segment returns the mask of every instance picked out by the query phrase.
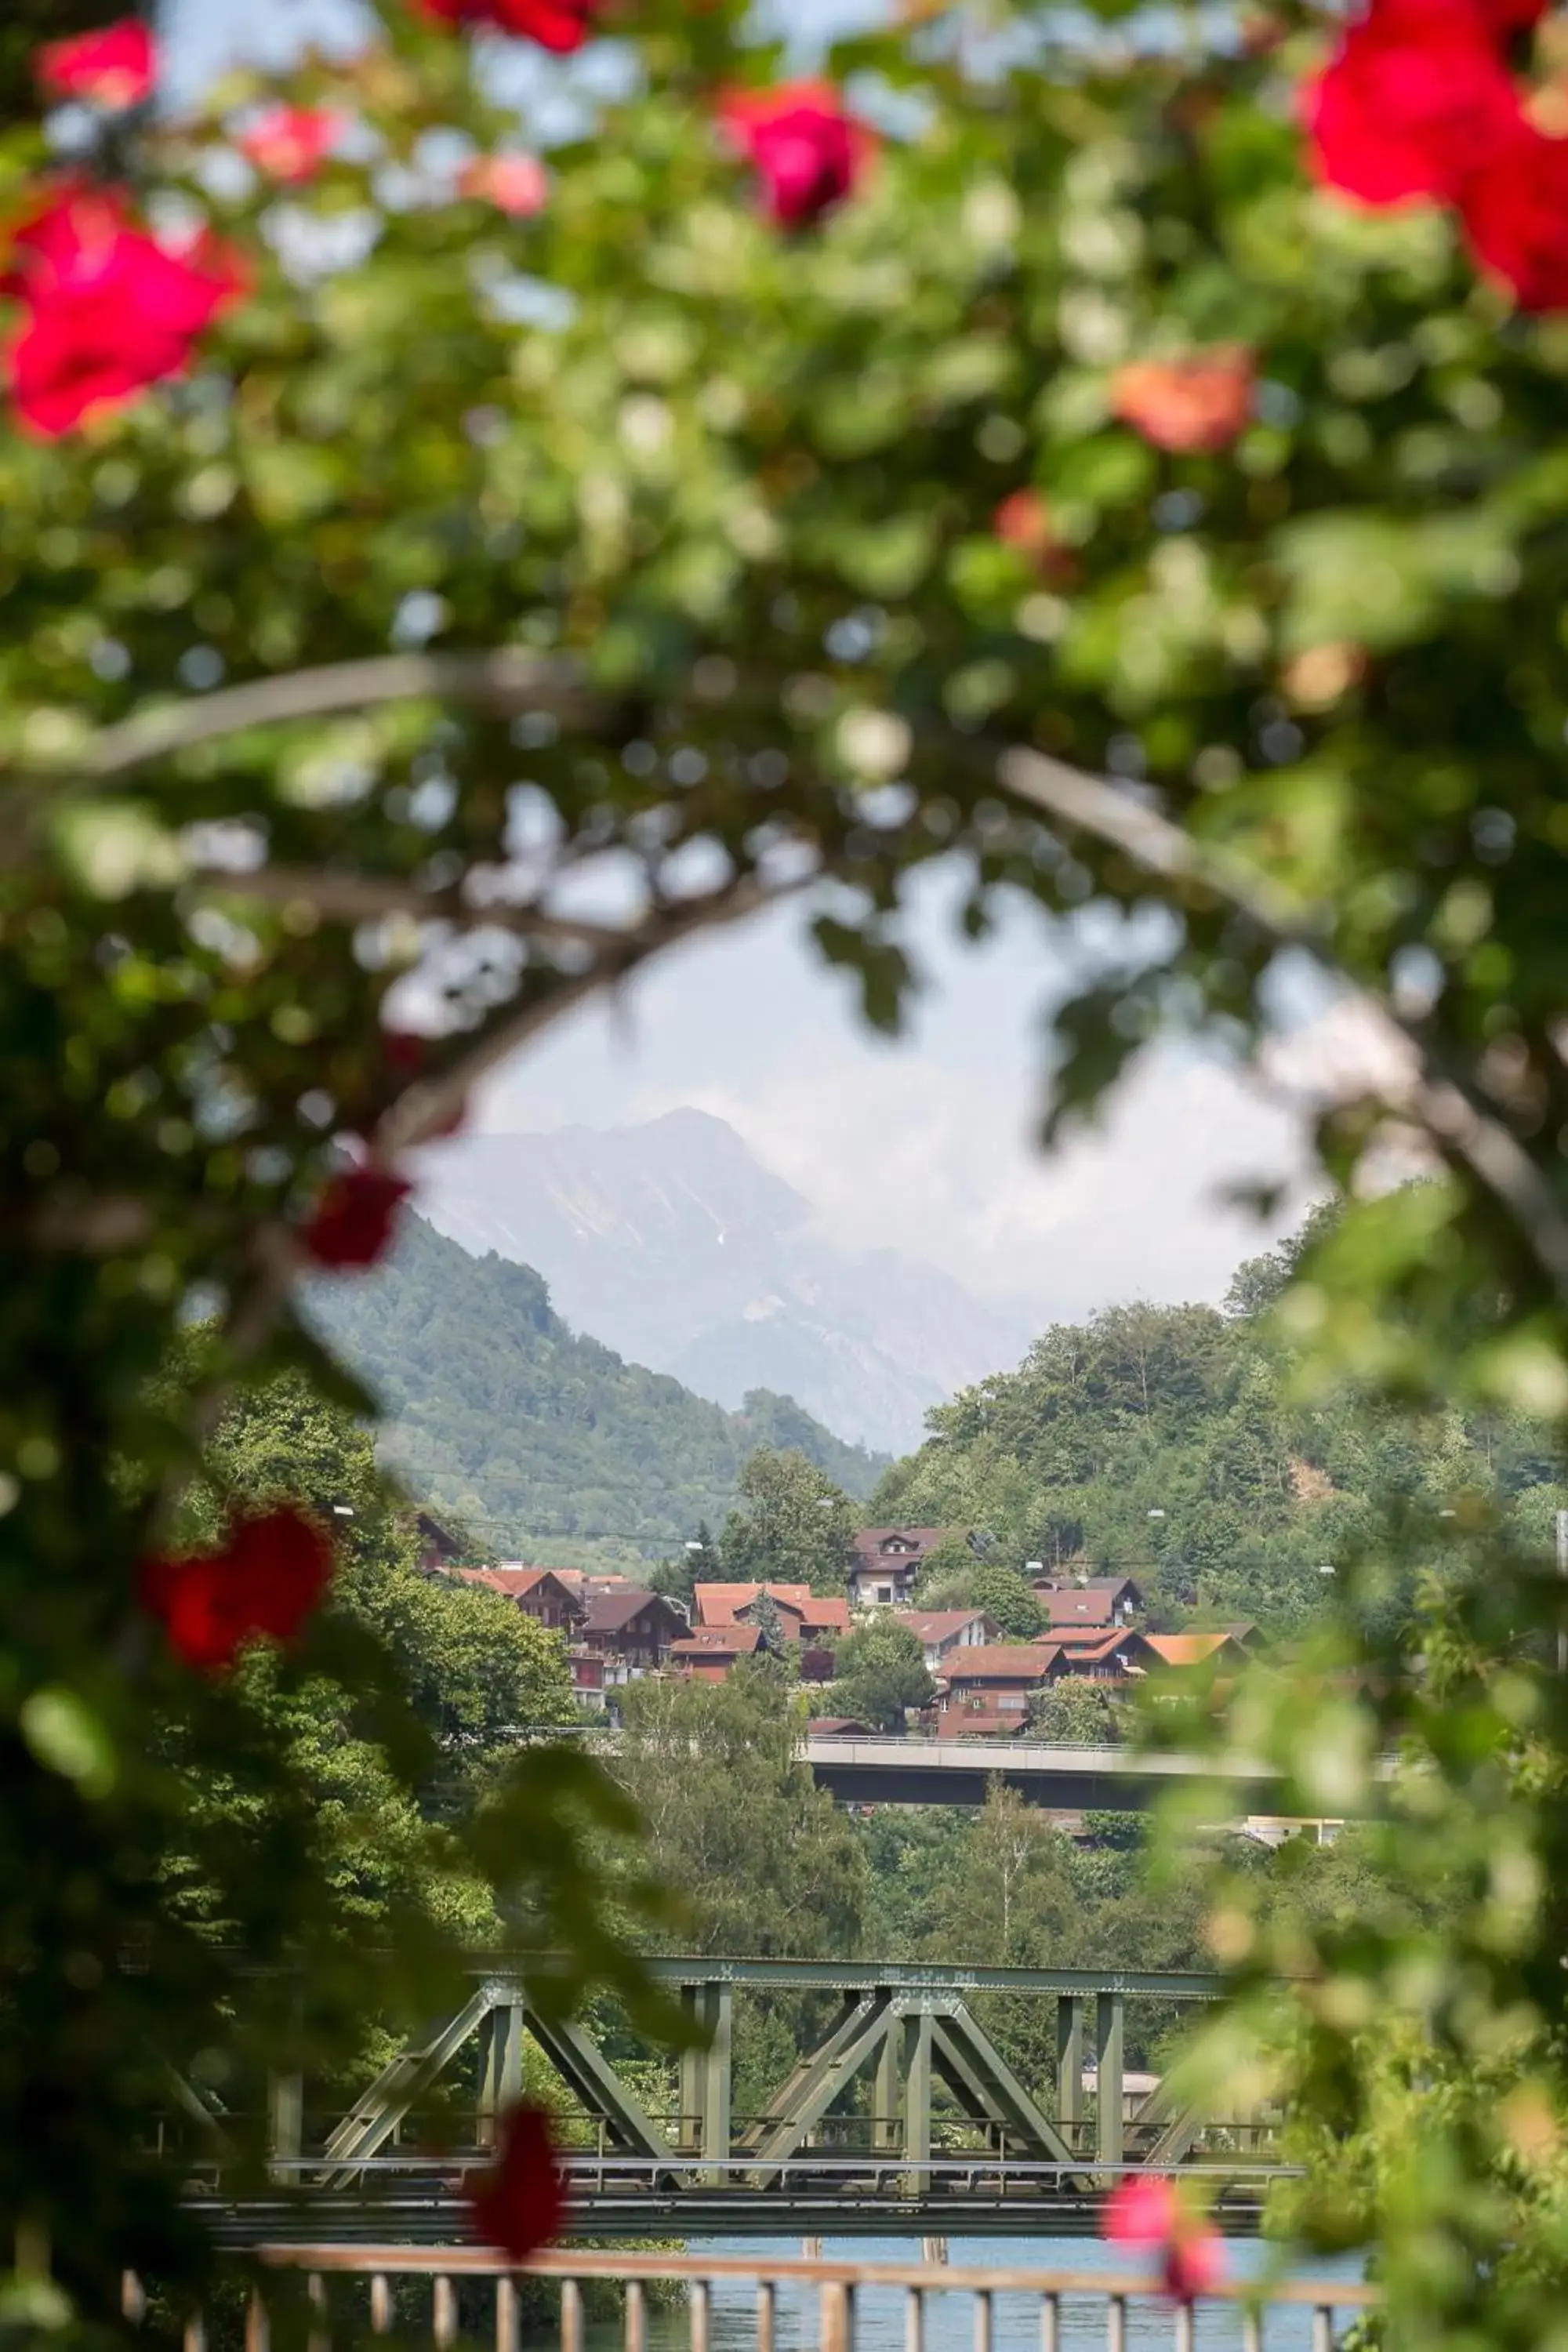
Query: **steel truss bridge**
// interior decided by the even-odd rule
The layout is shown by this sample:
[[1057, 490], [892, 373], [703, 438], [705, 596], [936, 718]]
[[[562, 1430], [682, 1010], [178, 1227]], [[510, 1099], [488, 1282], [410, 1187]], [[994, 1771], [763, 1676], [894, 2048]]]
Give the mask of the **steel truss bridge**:
[[[1275, 2165], [1272, 2126], [1257, 2116], [1219, 2117], [1180, 2104], [1163, 2082], [1134, 2103], [1126, 2095], [1124, 2053], [1128, 2002], [1205, 2002], [1218, 1997], [1218, 1979], [1193, 1971], [1037, 1970], [783, 1960], [654, 1959], [648, 1970], [681, 2006], [692, 2038], [679, 2058], [678, 2108], [656, 2115], [585, 2023], [563, 2021], [531, 1998], [529, 1976], [507, 1966], [484, 1967], [466, 2004], [395, 2057], [338, 2119], [308, 2133], [303, 2084], [275, 2079], [270, 2095], [273, 2198], [228, 2205], [219, 2161], [191, 2194], [220, 2235], [247, 2243], [331, 2231], [348, 2241], [444, 2243], [464, 2237], [463, 2177], [488, 2162], [499, 2116], [523, 2085], [525, 2038], [536, 2046], [587, 2119], [595, 2143], [571, 2151], [574, 2235], [605, 2238], [673, 2234], [1030, 2233], [1082, 2230], [1124, 2170], [1186, 2167], [1209, 2174], [1226, 2227], [1254, 2227]], [[757, 2114], [737, 2114], [732, 2092], [736, 1996], [826, 1995], [825, 2024]], [[974, 2008], [995, 1996], [1048, 2007], [1040, 2040], [1055, 2059], [1053, 2088], [1026, 2080], [1004, 2054]], [[445, 2110], [447, 2149], [437, 2157], [420, 2148], [433, 2107], [461, 2079], [463, 2111]], [[1095, 2090], [1086, 2098], [1083, 2075], [1092, 2053]]]

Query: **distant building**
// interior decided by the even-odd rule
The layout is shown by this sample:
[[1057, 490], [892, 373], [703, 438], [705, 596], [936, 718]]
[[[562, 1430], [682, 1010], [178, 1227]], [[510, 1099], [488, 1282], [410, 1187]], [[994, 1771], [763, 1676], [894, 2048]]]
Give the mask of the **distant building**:
[[839, 1717], [818, 1717], [810, 1719], [806, 1727], [808, 1737], [820, 1737], [866, 1738], [874, 1736], [869, 1727], [861, 1719]]
[[762, 1605], [765, 1601], [776, 1614], [781, 1635], [785, 1641], [830, 1642], [846, 1637], [851, 1629], [848, 1601], [842, 1596], [815, 1595], [807, 1585], [795, 1583], [702, 1582], [694, 1587], [693, 1604], [696, 1627], [722, 1626], [736, 1622], [753, 1622], [769, 1612]]
[[1153, 1660], [1145, 1636], [1129, 1628], [1079, 1626], [1053, 1628], [1049, 1637], [1058, 1650], [1060, 1676], [1124, 1684], [1147, 1673]]
[[1030, 1698], [1055, 1680], [1061, 1670], [1059, 1649], [1054, 1644], [987, 1644], [955, 1648], [945, 1662], [939, 1683], [937, 1729], [939, 1738], [1017, 1733], [1026, 1724]]
[[1131, 1578], [1123, 1576], [1091, 1579], [1080, 1583], [1037, 1582], [1032, 1587], [1052, 1633], [1062, 1627], [1078, 1626], [1110, 1627], [1130, 1624], [1143, 1604], [1141, 1591]]
[[898, 1607], [907, 1605], [923, 1559], [951, 1531], [937, 1528], [872, 1528], [860, 1530], [854, 1538], [848, 1579], [851, 1603], [857, 1608]]
[[921, 1641], [927, 1668], [933, 1674], [942, 1672], [950, 1654], [956, 1649], [978, 1647], [994, 1640], [998, 1628], [983, 1609], [954, 1609], [933, 1612], [895, 1612], [896, 1622]]
[[521, 1611], [549, 1630], [574, 1635], [584, 1622], [586, 1606], [562, 1572], [547, 1568], [506, 1563], [491, 1568], [458, 1570], [464, 1581], [496, 1591], [513, 1601]]
[[451, 1571], [467, 1548], [464, 1540], [428, 1510], [421, 1509], [416, 1514], [414, 1525], [416, 1565], [422, 1573], [430, 1575]]
[[1139, 1637], [1151, 1655], [1151, 1664], [1181, 1670], [1237, 1671], [1249, 1663], [1258, 1638], [1256, 1628], [1245, 1626], [1237, 1629], [1144, 1635]]
[[639, 1588], [628, 1587], [620, 1591], [587, 1596], [581, 1636], [584, 1644], [606, 1658], [640, 1674], [654, 1670], [667, 1663], [673, 1643], [688, 1634], [685, 1621], [664, 1596]]
[[767, 1635], [757, 1627], [732, 1621], [727, 1625], [700, 1627], [692, 1633], [678, 1639], [670, 1645], [670, 1665], [700, 1680], [724, 1681], [738, 1660], [768, 1654], [773, 1647]]

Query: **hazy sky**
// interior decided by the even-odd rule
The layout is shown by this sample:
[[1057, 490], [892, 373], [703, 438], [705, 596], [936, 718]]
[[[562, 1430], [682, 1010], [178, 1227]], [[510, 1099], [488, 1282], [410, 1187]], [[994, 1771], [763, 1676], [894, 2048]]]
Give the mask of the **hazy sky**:
[[[1032, 917], [1017, 913], [982, 950], [952, 943], [938, 892], [929, 892], [918, 932], [932, 982], [909, 1038], [888, 1045], [857, 1027], [846, 982], [813, 961], [798, 911], [691, 948], [632, 987], [615, 1006], [587, 1010], [494, 1083], [479, 1112], [489, 1129], [622, 1123], [689, 1102], [728, 1118], [763, 1160], [816, 1202], [827, 1229], [849, 1243], [894, 1245], [933, 1259], [988, 1293], [1012, 1293], [1042, 1312], [1075, 1315], [1110, 1297], [1217, 1296], [1237, 1259], [1267, 1241], [1252, 1217], [1223, 1203], [1226, 1187], [1302, 1170], [1300, 1123], [1215, 1061], [1173, 1050], [1153, 1060], [1128, 1087], [1101, 1132], [1044, 1160], [1033, 1144], [1040, 1108], [1039, 1008], [1063, 984], [1066, 966]], [[350, 0], [164, 0], [180, 78], [200, 80], [237, 54], [279, 59], [304, 37], [351, 42], [359, 14]], [[877, 0], [788, 0], [786, 21], [795, 29], [877, 12]], [[545, 64], [546, 84], [560, 87], [562, 68]]]

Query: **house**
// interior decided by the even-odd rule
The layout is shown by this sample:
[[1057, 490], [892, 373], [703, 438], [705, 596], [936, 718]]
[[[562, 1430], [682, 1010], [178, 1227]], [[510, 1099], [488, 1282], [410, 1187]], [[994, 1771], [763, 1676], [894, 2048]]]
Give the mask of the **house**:
[[1033, 1590], [1053, 1635], [1058, 1627], [1083, 1625], [1107, 1627], [1129, 1624], [1142, 1606], [1142, 1595], [1132, 1579], [1124, 1576], [1092, 1579], [1068, 1584], [1036, 1583]]
[[895, 1612], [895, 1622], [914, 1634], [921, 1643], [926, 1668], [933, 1674], [944, 1671], [944, 1662], [952, 1651], [982, 1645], [994, 1640], [998, 1630], [994, 1621], [981, 1609], [955, 1609], [933, 1612]]
[[1092, 1626], [1087, 1627], [1053, 1628], [1050, 1637], [1060, 1654], [1059, 1675], [1122, 1684], [1147, 1673], [1155, 1661], [1148, 1646], [1148, 1637], [1131, 1630]]
[[464, 1581], [496, 1591], [513, 1601], [521, 1612], [547, 1629], [572, 1635], [583, 1623], [586, 1607], [563, 1573], [550, 1569], [506, 1563], [493, 1568], [458, 1570]]
[[724, 1680], [739, 1660], [768, 1654], [773, 1646], [767, 1634], [760, 1628], [732, 1621], [727, 1625], [700, 1626], [692, 1633], [676, 1639], [669, 1648], [670, 1665], [700, 1680]]
[[858, 1608], [906, 1605], [925, 1557], [943, 1540], [949, 1530], [937, 1528], [872, 1528], [860, 1530], [854, 1538], [848, 1579], [851, 1603]]
[[587, 1597], [580, 1638], [586, 1646], [637, 1673], [656, 1669], [668, 1660], [673, 1643], [689, 1633], [683, 1618], [663, 1596], [640, 1588], [629, 1587], [621, 1591]]
[[[1159, 1666], [1184, 1671], [1201, 1669], [1205, 1673], [1238, 1671], [1250, 1662], [1253, 1653], [1247, 1640], [1234, 1632], [1222, 1630], [1166, 1634], [1148, 1634], [1138, 1637], [1151, 1654], [1151, 1669]], [[1239, 1629], [1242, 1636], [1257, 1629]]]
[[1060, 1670], [1060, 1652], [1055, 1643], [1023, 1644], [986, 1643], [956, 1647], [947, 1657], [939, 1684], [937, 1734], [939, 1738], [1017, 1733], [1026, 1724], [1030, 1698], [1055, 1679]]
[[434, 1575], [450, 1571], [468, 1548], [464, 1539], [437, 1518], [431, 1512], [422, 1509], [416, 1514], [414, 1527], [417, 1568], [422, 1574]]
[[584, 1648], [574, 1648], [569, 1654], [574, 1696], [580, 1706], [594, 1712], [603, 1712], [605, 1707], [606, 1661], [600, 1654]]
[[779, 1631], [785, 1641], [831, 1642], [847, 1637], [851, 1629], [848, 1601], [842, 1596], [816, 1596], [805, 1584], [700, 1583], [694, 1587], [694, 1609], [697, 1626], [721, 1626], [735, 1622], [753, 1622], [771, 1612], [762, 1608], [765, 1599], [777, 1619]]
[[806, 1728], [809, 1737], [868, 1738], [874, 1736], [868, 1726], [860, 1719], [839, 1717], [819, 1717], [809, 1719]]

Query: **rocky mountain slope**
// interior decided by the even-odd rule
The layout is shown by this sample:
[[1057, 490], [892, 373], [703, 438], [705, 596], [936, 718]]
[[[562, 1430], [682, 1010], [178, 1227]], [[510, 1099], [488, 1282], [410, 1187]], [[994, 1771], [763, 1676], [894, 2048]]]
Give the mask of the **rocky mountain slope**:
[[762, 1165], [725, 1121], [684, 1108], [637, 1127], [465, 1138], [430, 1156], [420, 1206], [436, 1225], [472, 1252], [492, 1251], [541, 1270], [563, 1317], [620, 1351], [732, 1408], [757, 1387], [793, 1396], [831, 1430], [874, 1448], [901, 1451], [921, 1441], [925, 1412], [960, 1388], [1019, 1358], [1032, 1335], [1025, 1323], [973, 1298], [948, 1276], [892, 1251], [853, 1252], [834, 1245], [816, 1227], [809, 1202]]

